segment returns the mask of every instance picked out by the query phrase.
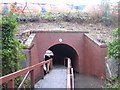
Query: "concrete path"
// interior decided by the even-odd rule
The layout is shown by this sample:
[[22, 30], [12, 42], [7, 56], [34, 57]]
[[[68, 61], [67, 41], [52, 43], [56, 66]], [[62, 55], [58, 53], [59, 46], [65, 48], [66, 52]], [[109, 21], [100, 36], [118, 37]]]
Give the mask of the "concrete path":
[[67, 76], [67, 71], [65, 66], [54, 66], [53, 69], [48, 73], [50, 74], [48, 74], [44, 77], [45, 78], [41, 80], [35, 84], [35, 88], [66, 88]]
[[102, 88], [104, 86], [105, 82], [106, 81], [99, 78], [94, 76], [90, 76], [88, 75], [75, 73], [75, 88]]

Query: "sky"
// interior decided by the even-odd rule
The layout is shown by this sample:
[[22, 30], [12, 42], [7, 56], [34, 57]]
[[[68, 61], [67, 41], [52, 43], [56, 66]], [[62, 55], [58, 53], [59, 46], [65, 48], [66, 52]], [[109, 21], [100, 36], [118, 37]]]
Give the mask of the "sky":
[[[100, 0], [0, 0], [0, 2], [5, 2], [3, 3], [7, 2], [5, 3], [10, 2], [8, 3], [13, 2], [17, 2], [22, 3], [27, 1], [28, 2], [41, 3], [45, 3], [58, 4], [63, 4], [64, 2], [64, 4], [68, 3], [72, 4], [70, 3], [77, 5], [83, 4], [84, 5], [93, 5], [98, 4], [102, 1]], [[120, 0], [108, 0], [113, 3], [119, 1], [120, 1]]]

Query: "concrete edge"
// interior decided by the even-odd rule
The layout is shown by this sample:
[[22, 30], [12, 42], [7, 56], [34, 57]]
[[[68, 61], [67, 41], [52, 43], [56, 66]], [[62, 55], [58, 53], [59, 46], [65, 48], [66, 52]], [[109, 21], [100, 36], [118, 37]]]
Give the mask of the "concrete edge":
[[90, 40], [101, 48], [106, 48], [108, 46], [104, 43], [101, 43], [95, 40], [86, 34], [84, 32], [84, 36], [85, 36], [90, 39]]
[[29, 46], [27, 47], [30, 47], [33, 40], [36, 34], [34, 33], [30, 34], [30, 35], [25, 43], [27, 45]]
[[65, 31], [61, 30], [62, 31], [58, 30], [54, 30], [48, 31], [36, 30], [38, 31], [31, 31], [31, 33], [39, 33], [37, 32], [44, 33], [90, 33], [87, 31], [73, 31], [63, 30]]

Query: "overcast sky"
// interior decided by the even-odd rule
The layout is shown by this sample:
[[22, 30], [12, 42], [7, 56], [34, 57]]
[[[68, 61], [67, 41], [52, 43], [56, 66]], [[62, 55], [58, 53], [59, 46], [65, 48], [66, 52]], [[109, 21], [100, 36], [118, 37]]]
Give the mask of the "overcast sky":
[[[75, 5], [79, 4], [78, 5], [82, 4], [86, 5], [97, 4], [101, 2], [101, 0], [0, 0], [0, 2], [5, 2], [3, 3], [12, 2], [17, 2], [22, 3], [27, 1], [28, 2], [41, 3], [46, 3], [59, 4], [68, 3], [77, 4]], [[111, 2], [115, 2], [120, 1], [120, 0], [108, 0]]]

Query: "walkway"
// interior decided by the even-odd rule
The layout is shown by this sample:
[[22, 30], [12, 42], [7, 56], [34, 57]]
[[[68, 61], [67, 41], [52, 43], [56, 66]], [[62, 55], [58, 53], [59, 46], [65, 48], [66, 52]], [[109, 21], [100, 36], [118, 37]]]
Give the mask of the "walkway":
[[50, 73], [45, 76], [44, 79], [43, 79], [39, 81], [35, 84], [35, 88], [66, 88], [66, 84], [67, 80], [66, 82], [67, 78], [67, 71], [65, 66], [59, 66], [61, 65], [57, 66], [54, 66], [52, 70], [51, 69]]

